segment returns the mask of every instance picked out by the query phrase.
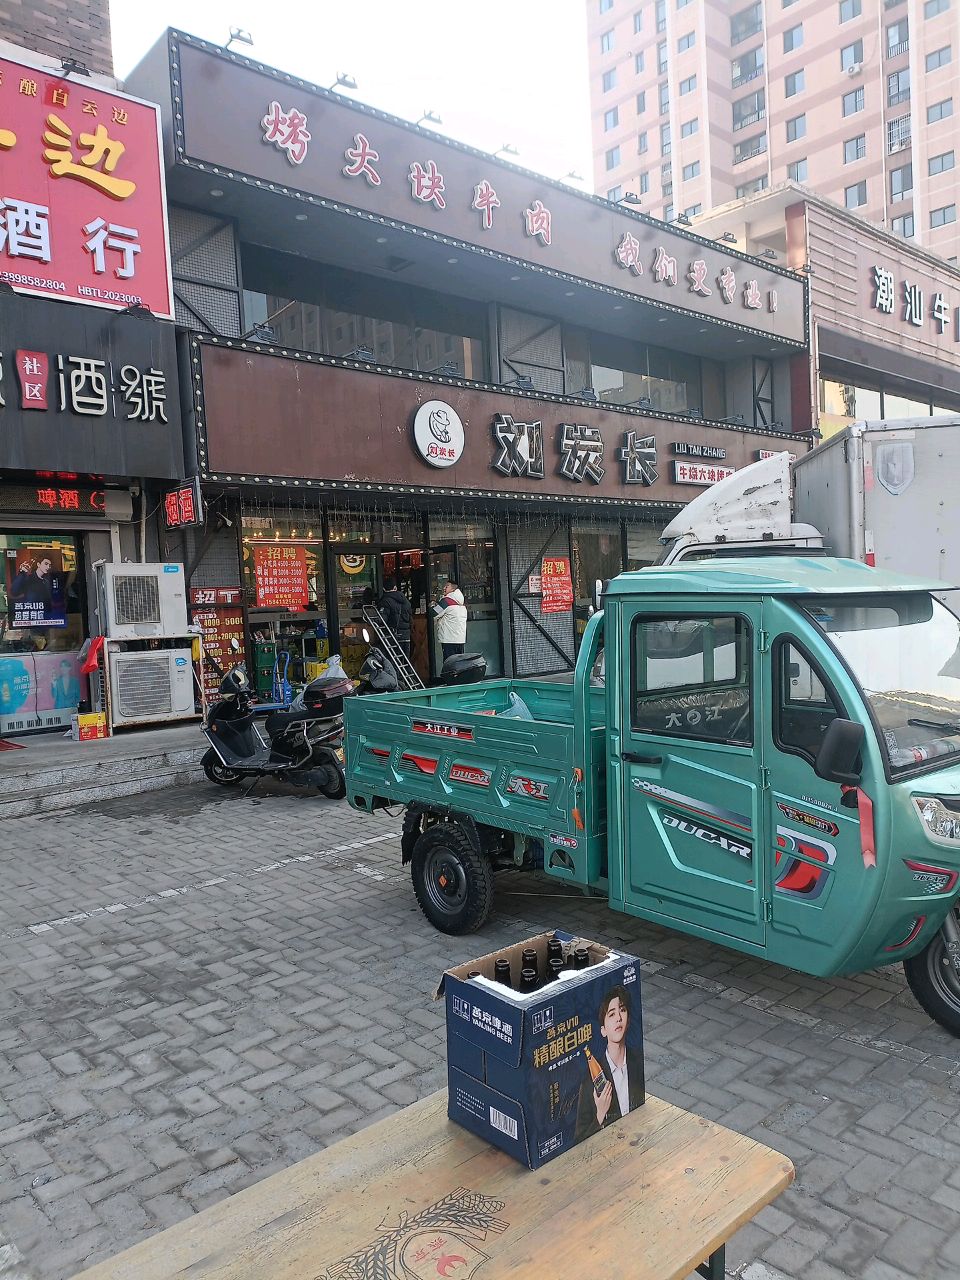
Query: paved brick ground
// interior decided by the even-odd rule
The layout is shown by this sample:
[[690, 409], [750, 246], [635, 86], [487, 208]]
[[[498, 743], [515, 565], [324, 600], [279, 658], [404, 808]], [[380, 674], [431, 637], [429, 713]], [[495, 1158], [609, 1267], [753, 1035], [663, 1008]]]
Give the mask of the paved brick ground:
[[612, 914], [600, 902], [513, 874], [500, 881], [495, 914], [480, 939], [447, 939], [425, 924], [401, 869], [395, 820], [357, 816], [343, 805], [294, 795], [243, 799], [204, 786], [102, 803], [94, 809], [0, 823], [0, 1274], [60, 1280], [444, 1085], [443, 1011], [429, 997], [443, 967], [545, 927], [566, 926], [636, 952], [645, 959], [644, 1011], [649, 1084], [653, 1092], [786, 1151], [798, 1167], [797, 1185], [734, 1238], [727, 1269], [747, 1280], [895, 1280], [960, 1274], [960, 1043], [927, 1022], [894, 969], [849, 980], [817, 981]]

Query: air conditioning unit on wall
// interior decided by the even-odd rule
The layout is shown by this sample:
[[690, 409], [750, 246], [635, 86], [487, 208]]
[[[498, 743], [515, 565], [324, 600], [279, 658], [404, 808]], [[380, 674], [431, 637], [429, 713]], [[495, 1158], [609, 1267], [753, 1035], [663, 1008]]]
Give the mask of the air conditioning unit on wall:
[[185, 719], [194, 715], [194, 694], [191, 649], [160, 650], [110, 653], [111, 719], [114, 727]]
[[855, 63], [846, 68], [846, 73], [850, 76], [854, 76], [860, 74], [862, 70], [862, 64], [858, 63]]
[[177, 563], [105, 563], [97, 567], [98, 604], [101, 632], [111, 640], [125, 640], [184, 636], [187, 632], [185, 576], [183, 566]]

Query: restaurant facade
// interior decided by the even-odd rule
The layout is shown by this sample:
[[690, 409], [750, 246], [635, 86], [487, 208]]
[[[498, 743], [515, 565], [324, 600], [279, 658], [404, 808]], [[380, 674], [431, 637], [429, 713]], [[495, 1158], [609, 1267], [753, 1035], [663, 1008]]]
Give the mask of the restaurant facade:
[[165, 487], [183, 479], [184, 455], [176, 340], [172, 311], [157, 108], [115, 91], [112, 80], [68, 75], [56, 60], [5, 46], [0, 61], [0, 175], [0, 570], [0, 737], [65, 726], [90, 695], [80, 656], [85, 640], [99, 633], [94, 567], [98, 562], [155, 559], [164, 554], [157, 514]]
[[597, 580], [654, 561], [663, 524], [696, 492], [768, 451], [809, 447], [808, 369], [807, 283], [803, 275], [563, 185], [179, 32], [168, 32], [129, 79], [131, 91], [162, 104], [175, 298], [187, 418], [206, 505], [205, 526], [177, 533], [195, 604], [244, 629], [262, 688], [279, 651], [291, 654], [294, 677], [332, 651], [354, 672], [363, 654], [360, 609], [395, 577], [413, 608], [413, 662], [425, 680], [437, 674], [439, 656], [429, 609], [448, 576], [461, 585], [469, 611], [467, 649], [484, 651], [491, 673], [561, 672], [572, 665]]

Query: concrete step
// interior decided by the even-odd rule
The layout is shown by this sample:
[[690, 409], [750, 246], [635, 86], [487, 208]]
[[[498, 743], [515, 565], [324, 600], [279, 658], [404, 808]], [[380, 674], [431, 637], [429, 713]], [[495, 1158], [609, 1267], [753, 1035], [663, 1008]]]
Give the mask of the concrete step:
[[0, 795], [0, 820], [70, 809], [91, 802], [195, 783], [205, 777], [199, 763], [207, 747], [205, 742], [197, 747], [141, 754], [83, 764], [79, 763], [49, 768], [20, 769], [3, 773], [3, 791]]

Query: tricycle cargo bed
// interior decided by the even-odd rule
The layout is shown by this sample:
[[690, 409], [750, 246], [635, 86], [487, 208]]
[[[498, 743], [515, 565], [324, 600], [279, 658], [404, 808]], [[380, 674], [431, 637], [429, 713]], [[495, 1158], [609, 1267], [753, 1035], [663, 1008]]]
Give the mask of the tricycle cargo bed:
[[[600, 856], [605, 846], [605, 745], [603, 687], [591, 688], [584, 699], [575, 697], [575, 685], [565, 680], [505, 679], [458, 687], [445, 687], [354, 699], [346, 704], [348, 797], [351, 806], [366, 811], [392, 804], [417, 804], [436, 812], [469, 816], [474, 823], [543, 841], [545, 867], [550, 873], [578, 883], [595, 883], [607, 873]], [[517, 718], [509, 713], [526, 708], [531, 718]]]

